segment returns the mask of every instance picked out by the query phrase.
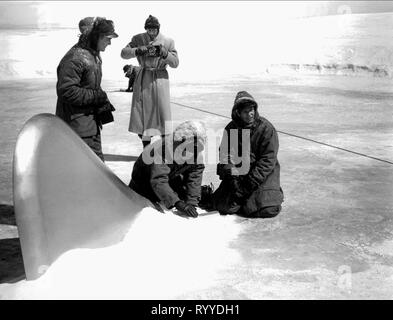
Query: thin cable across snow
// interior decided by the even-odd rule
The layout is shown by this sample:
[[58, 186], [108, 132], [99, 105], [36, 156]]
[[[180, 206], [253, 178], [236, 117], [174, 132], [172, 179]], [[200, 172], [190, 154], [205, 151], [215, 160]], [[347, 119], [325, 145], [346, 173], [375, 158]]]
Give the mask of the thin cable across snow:
[[[361, 153], [347, 149], [333, 145], [322, 142], [312, 139], [293, 134], [277, 130], [277, 132], [293, 137], [301, 139], [315, 143], [333, 148], [347, 152], [358, 155], [364, 157], [379, 161], [393, 165], [393, 162], [375, 157], [371, 156]], [[198, 108], [189, 106], [175, 102], [171, 101], [171, 103], [185, 108], [191, 109], [210, 114], [224, 118], [231, 119], [230, 117], [216, 113], [208, 111]]]

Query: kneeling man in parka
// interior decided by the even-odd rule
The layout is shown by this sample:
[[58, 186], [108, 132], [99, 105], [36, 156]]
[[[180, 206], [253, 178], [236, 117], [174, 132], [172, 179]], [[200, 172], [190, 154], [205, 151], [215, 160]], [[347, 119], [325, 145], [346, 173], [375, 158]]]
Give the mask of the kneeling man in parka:
[[206, 140], [206, 131], [202, 123], [194, 121], [186, 121], [178, 126], [171, 135], [168, 135], [147, 146], [134, 164], [132, 175], [129, 187], [139, 194], [147, 198], [155, 204], [156, 208], [160, 208], [157, 204], [160, 202], [164, 204], [166, 208], [171, 209], [175, 207], [181, 214], [192, 217], [197, 217], [198, 215], [196, 208], [199, 203], [201, 195], [201, 187], [203, 172], [205, 167], [203, 163], [202, 153]]
[[232, 121], [225, 127], [223, 137], [220, 146], [219, 164], [217, 166], [217, 173], [222, 181], [213, 195], [214, 207], [222, 214], [237, 214], [248, 217], [265, 218], [273, 217], [280, 213], [284, 197], [280, 184], [280, 166], [277, 156], [279, 145], [278, 135], [274, 127], [269, 121], [258, 114], [258, 105], [254, 98], [246, 91], [240, 91], [236, 96], [232, 110]]

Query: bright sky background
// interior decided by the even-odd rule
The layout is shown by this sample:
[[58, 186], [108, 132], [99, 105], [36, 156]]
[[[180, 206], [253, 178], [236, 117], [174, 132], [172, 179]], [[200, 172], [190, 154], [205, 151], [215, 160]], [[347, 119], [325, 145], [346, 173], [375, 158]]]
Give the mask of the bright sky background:
[[[325, 39], [339, 35], [348, 26], [337, 24], [332, 24], [329, 19], [318, 25], [318, 29], [311, 30], [308, 23], [294, 23], [295, 18], [355, 13], [393, 11], [393, 1], [109, 1], [48, 1], [38, 2], [9, 1], [0, 3], [0, 26], [24, 27], [22, 25], [42, 26], [46, 25], [73, 28], [59, 38], [38, 38], [26, 37], [22, 40], [15, 40], [10, 46], [8, 57], [21, 60], [30, 59], [34, 53], [34, 64], [29, 64], [33, 69], [41, 62], [43, 67], [50, 62], [50, 70], [54, 70], [60, 58], [77, 40], [78, 30], [77, 26], [80, 19], [86, 16], [103, 16], [114, 21], [119, 38], [112, 41], [112, 45], [103, 53], [105, 75], [118, 78], [123, 76], [121, 70], [123, 65], [129, 63], [137, 64], [136, 59], [124, 60], [120, 58], [120, 51], [130, 40], [133, 35], [144, 31], [144, 23], [149, 14], [157, 16], [161, 24], [161, 32], [175, 40], [176, 48], [179, 52], [180, 64], [178, 69], [169, 71], [174, 75], [179, 74], [179, 78], [206, 78], [206, 74], [213, 75], [217, 71], [221, 74], [249, 73], [256, 69], [261, 72], [262, 63], [301, 61], [314, 63], [313, 56], [319, 56], [319, 51], [323, 49]], [[31, 49], [25, 53], [22, 49], [27, 46]], [[287, 61], [288, 53], [291, 53], [291, 61]], [[44, 46], [51, 49], [44, 52]]]
[[255, 16], [258, 20], [265, 19], [272, 20], [284, 18], [339, 14], [345, 12], [360, 13], [393, 12], [393, 1], [109, 1], [1, 1], [0, 6], [0, 24], [12, 24], [16, 25], [29, 24], [54, 23], [64, 26], [72, 26], [77, 21], [79, 16], [90, 15], [105, 15], [109, 17], [116, 17], [120, 22], [125, 20], [129, 22], [143, 18], [146, 13], [153, 10], [155, 14], [161, 16], [166, 23], [180, 19], [193, 22], [210, 24], [210, 17], [215, 15], [216, 19], [229, 18], [235, 15], [242, 19], [252, 20]]

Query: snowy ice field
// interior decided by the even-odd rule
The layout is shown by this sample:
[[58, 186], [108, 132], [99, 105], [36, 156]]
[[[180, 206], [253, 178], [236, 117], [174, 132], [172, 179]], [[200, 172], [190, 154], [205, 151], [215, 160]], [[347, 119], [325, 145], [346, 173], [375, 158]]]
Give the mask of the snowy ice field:
[[[382, 119], [389, 121], [391, 113], [388, 103], [378, 108], [378, 101], [391, 99], [393, 70], [393, 13], [342, 15], [289, 20], [285, 22], [270, 20], [271, 28], [260, 28], [257, 38], [250, 32], [241, 35], [243, 43], [253, 43], [252, 47], [242, 55], [238, 50], [227, 50], [224, 54], [221, 49], [232, 38], [231, 48], [239, 35], [233, 25], [229, 30], [233, 32], [221, 33], [219, 38], [197, 33], [172, 35], [175, 39], [181, 63], [178, 69], [170, 69], [172, 101], [215, 112], [228, 116], [230, 107], [237, 90], [248, 90], [260, 99], [266, 116], [279, 125], [278, 129], [297, 134], [313, 132], [314, 128], [308, 125], [298, 128], [302, 119], [309, 117], [319, 129], [322, 121], [341, 126], [339, 130], [330, 130], [338, 134], [344, 130], [346, 118], [351, 116], [353, 121], [359, 121], [360, 115], [356, 113], [361, 109], [361, 115], [372, 109], [367, 126], [374, 130], [383, 130], [384, 137], [389, 137], [389, 124], [381, 123]], [[9, 164], [13, 146], [18, 130], [29, 117], [39, 112], [55, 112], [55, 87], [56, 67], [62, 56], [77, 39], [78, 28], [63, 28], [41, 29], [0, 29], [2, 48], [0, 52], [0, 74], [2, 137], [2, 158]], [[130, 32], [120, 23], [119, 38], [112, 41], [112, 45], [103, 54], [103, 87], [110, 92], [126, 87], [127, 81], [122, 71], [122, 66], [128, 63], [136, 63], [136, 59], [124, 60], [120, 58], [120, 51], [129, 40]], [[131, 95], [111, 92], [112, 98], [117, 103], [119, 131], [126, 129]], [[393, 159], [391, 147], [382, 143], [372, 151], [373, 155]], [[2, 201], [10, 202], [9, 165], [5, 175], [4, 191], [0, 194]], [[336, 142], [343, 147], [351, 147], [347, 142], [352, 134], [343, 133], [341, 138], [321, 140], [328, 143]], [[196, 52], [183, 37], [195, 37], [197, 41], [204, 40], [204, 47]], [[183, 120], [183, 112], [194, 112], [174, 105], [174, 119]], [[223, 123], [227, 120], [199, 113], [197, 117]], [[108, 148], [118, 151], [127, 154], [127, 148], [111, 144]], [[315, 107], [321, 103], [329, 107]], [[356, 150], [367, 153], [372, 150]], [[342, 95], [344, 100], [336, 99]], [[363, 143], [360, 136], [358, 142]]]
[[[200, 290], [187, 295], [185, 288], [178, 287], [169, 293], [162, 289], [167, 284], [158, 282], [157, 296], [149, 291], [138, 297], [175, 297], [179, 296], [203, 298], [389, 298], [393, 298], [393, 227], [391, 214], [393, 210], [393, 174], [391, 165], [285, 135], [290, 133], [341, 147], [393, 162], [393, 40], [393, 13], [346, 15], [293, 20], [284, 28], [264, 30], [258, 39], [245, 37], [254, 45], [245, 59], [240, 59], [238, 51], [230, 50], [225, 54], [215, 48], [223, 44], [208, 38], [209, 52], [199, 51], [197, 60], [191, 47], [184, 46], [180, 37], [167, 33], [175, 39], [180, 58], [179, 70], [169, 69], [172, 101], [178, 103], [228, 116], [237, 90], [247, 90], [259, 101], [261, 114], [270, 120], [281, 133], [279, 158], [282, 168], [282, 184], [286, 198], [282, 213], [272, 221], [233, 219], [222, 223], [236, 226], [220, 245], [235, 251], [234, 258], [220, 265], [221, 275], [201, 283], [202, 288], [188, 283], [188, 290]], [[68, 48], [76, 41], [77, 28], [40, 30], [0, 30], [0, 37], [5, 49], [0, 52], [0, 119], [1, 123], [0, 154], [1, 171], [0, 204], [12, 207], [12, 155], [17, 135], [24, 122], [37, 113], [54, 112], [56, 103], [55, 74], [57, 63]], [[131, 94], [117, 92], [128, 84], [121, 67], [136, 60], [120, 60], [120, 50], [129, 40], [130, 32], [124, 31], [103, 54], [104, 87], [116, 109], [114, 123], [105, 127], [103, 133], [103, 149], [108, 159], [107, 164], [125, 183], [129, 182], [133, 158], [141, 152], [141, 142], [127, 131], [130, 108]], [[99, 294], [93, 295], [94, 274], [86, 278], [90, 264], [106, 255], [128, 264], [118, 253], [128, 244], [127, 239], [116, 249], [106, 248], [82, 257], [86, 268], [77, 271], [63, 282], [56, 282], [63, 291], [51, 291], [53, 297], [64, 297], [65, 288], [77, 289], [79, 297], [104, 297]], [[0, 223], [0, 255], [4, 256], [0, 266], [0, 282], [9, 282], [18, 258], [12, 258], [18, 244], [16, 227], [4, 217]], [[173, 120], [180, 121], [191, 118], [204, 121], [209, 129], [218, 133], [229, 120], [172, 104]], [[113, 275], [109, 271], [100, 283], [117, 297], [138, 298], [136, 293], [123, 287], [136, 279], [120, 272], [112, 283]], [[34, 284], [30, 284], [20, 297], [49, 297], [42, 286], [34, 291]], [[218, 186], [214, 163], [207, 165], [203, 183], [212, 182]], [[339, 286], [342, 270], [351, 270], [351, 283]], [[81, 251], [66, 254], [64, 260], [80, 257]], [[50, 275], [64, 275], [61, 263]], [[195, 228], [185, 227], [194, 236], [205, 222]], [[10, 285], [0, 285], [0, 294], [7, 294]], [[209, 219], [219, 229], [218, 216]], [[175, 245], [173, 237], [162, 244]], [[227, 43], [234, 44], [231, 37], [223, 36]], [[53, 46], [43, 52], [49, 42]], [[213, 269], [219, 266], [212, 260]]]

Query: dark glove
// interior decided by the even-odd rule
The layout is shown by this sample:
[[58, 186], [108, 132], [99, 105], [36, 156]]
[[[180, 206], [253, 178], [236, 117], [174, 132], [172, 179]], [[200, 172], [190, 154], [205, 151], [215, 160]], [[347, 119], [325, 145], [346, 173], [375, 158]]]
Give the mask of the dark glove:
[[232, 167], [234, 167], [234, 165], [232, 164], [219, 164], [217, 165], [217, 169], [216, 171], [219, 176], [221, 180], [232, 175]]
[[93, 104], [97, 106], [100, 106], [107, 102], [108, 100], [106, 92], [101, 89], [97, 89], [99, 90], [96, 90], [94, 98], [94, 102]]
[[237, 203], [241, 203], [245, 201], [252, 192], [253, 191], [249, 188], [237, 178], [233, 178], [231, 182], [231, 186]]
[[168, 56], [168, 51], [166, 47], [161, 44], [160, 47], [160, 56], [164, 59], [166, 59]]
[[116, 110], [112, 104], [111, 104], [109, 100], [106, 100], [105, 103], [97, 108], [98, 113], [100, 113], [106, 111], [114, 111]]
[[198, 215], [196, 208], [192, 205], [188, 204], [183, 201], [179, 200], [181, 201], [176, 202], [175, 206], [178, 211], [187, 215], [188, 216], [196, 218]]
[[148, 50], [146, 46], [141, 46], [137, 48], [135, 52], [136, 56], [142, 56], [146, 54]]
[[100, 122], [103, 125], [114, 121], [112, 111], [115, 111], [115, 109], [108, 99], [103, 105], [97, 108], [97, 118]]

